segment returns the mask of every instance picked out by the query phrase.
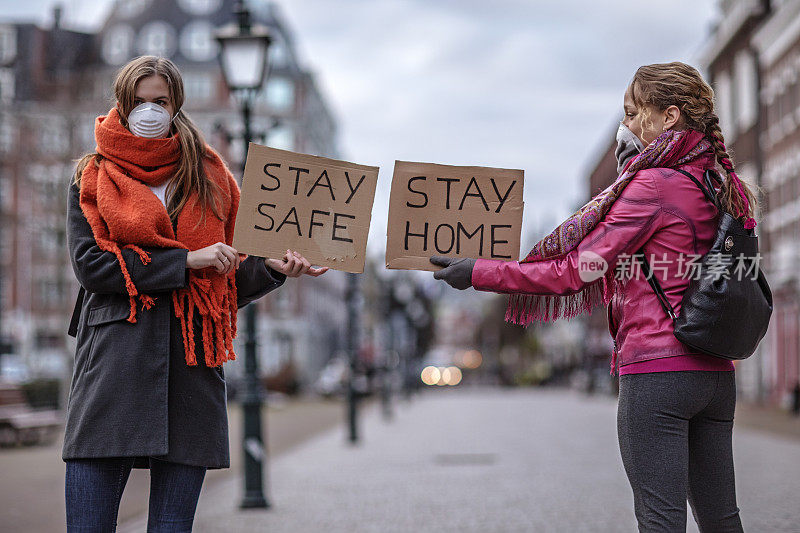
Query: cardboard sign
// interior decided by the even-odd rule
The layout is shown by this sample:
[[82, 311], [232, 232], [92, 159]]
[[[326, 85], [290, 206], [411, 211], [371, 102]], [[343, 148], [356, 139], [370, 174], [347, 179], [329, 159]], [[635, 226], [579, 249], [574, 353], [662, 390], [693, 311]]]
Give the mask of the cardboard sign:
[[430, 263], [429, 258], [433, 255], [510, 260], [519, 259], [520, 240], [523, 208], [523, 170], [516, 170], [480, 167], [452, 166], [424, 163], [396, 161], [391, 189], [387, 236], [386, 267], [396, 269], [412, 269], [434, 271], [440, 268]]
[[239, 251], [257, 256], [278, 258], [284, 256], [287, 249], [299, 252], [313, 264], [354, 273], [363, 273], [367, 240], [378, 173], [378, 168], [276, 149], [250, 143], [247, 156], [234, 234], [233, 246]]

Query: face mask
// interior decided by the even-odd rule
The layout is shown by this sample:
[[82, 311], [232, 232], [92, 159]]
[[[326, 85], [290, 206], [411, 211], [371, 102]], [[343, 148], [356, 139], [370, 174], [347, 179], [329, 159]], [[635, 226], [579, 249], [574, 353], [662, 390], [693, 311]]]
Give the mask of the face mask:
[[169, 130], [171, 123], [174, 118], [170, 116], [166, 109], [160, 105], [154, 103], [146, 102], [135, 107], [130, 113], [128, 117], [128, 123], [130, 131], [135, 135], [146, 138], [160, 138], [165, 136]]
[[630, 160], [644, 149], [644, 145], [640, 139], [626, 126], [621, 122], [617, 132], [616, 139], [618, 144], [615, 153], [618, 164], [617, 169], [619, 175], [626, 168]]

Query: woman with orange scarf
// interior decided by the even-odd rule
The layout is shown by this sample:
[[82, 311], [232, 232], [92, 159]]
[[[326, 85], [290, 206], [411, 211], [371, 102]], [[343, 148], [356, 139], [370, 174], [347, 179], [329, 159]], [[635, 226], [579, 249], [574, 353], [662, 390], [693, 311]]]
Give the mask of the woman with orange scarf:
[[314, 268], [299, 254], [290, 250], [280, 259], [240, 255], [231, 245], [240, 192], [237, 183], [220, 156], [205, 143], [199, 130], [183, 110], [183, 83], [177, 67], [167, 59], [144, 55], [123, 66], [114, 83], [115, 107], [95, 121], [96, 152], [83, 157], [70, 184], [67, 229], [72, 266], [85, 293], [77, 323], [77, 343], [62, 456], [66, 464], [65, 490], [68, 531], [114, 531], [120, 499], [131, 468], [150, 468], [151, 484], [148, 530], [190, 531], [206, 469], [230, 467], [223, 363], [236, 358], [233, 349], [237, 309], [280, 286], [287, 277], [320, 276], [327, 268]]

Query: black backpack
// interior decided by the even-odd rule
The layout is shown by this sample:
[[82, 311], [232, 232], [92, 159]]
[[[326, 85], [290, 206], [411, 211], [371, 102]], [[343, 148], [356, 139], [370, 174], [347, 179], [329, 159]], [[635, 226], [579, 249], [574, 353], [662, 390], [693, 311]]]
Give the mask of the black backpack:
[[729, 360], [740, 360], [750, 357], [766, 333], [773, 307], [772, 293], [759, 264], [758, 239], [753, 229], [745, 229], [742, 222], [721, 208], [712, 180], [721, 183], [720, 177], [710, 169], [704, 173], [705, 186], [688, 172], [678, 170], [693, 181], [719, 210], [720, 216], [716, 237], [710, 249], [699, 264], [698, 275], [692, 279], [682, 298], [680, 313], [676, 315], [657, 279], [653, 275], [642, 248], [635, 254], [642, 263], [642, 269], [664, 310], [673, 321], [675, 337], [683, 343], [703, 353]]

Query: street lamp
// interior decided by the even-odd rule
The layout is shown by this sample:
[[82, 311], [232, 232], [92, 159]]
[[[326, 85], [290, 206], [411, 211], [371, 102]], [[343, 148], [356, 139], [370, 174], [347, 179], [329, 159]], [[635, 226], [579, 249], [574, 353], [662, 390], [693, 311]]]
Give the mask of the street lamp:
[[[244, 168], [248, 147], [252, 139], [251, 114], [254, 96], [262, 87], [267, 71], [267, 55], [271, 39], [265, 27], [251, 24], [250, 13], [243, 0], [238, 0], [233, 7], [238, 22], [222, 28], [214, 35], [220, 46], [219, 61], [227, 87], [240, 103], [244, 127], [243, 138], [244, 152], [242, 163]], [[245, 359], [245, 390], [242, 400], [244, 420], [244, 478], [245, 492], [239, 508], [266, 508], [270, 505], [263, 494], [263, 471], [267, 456], [261, 429], [261, 400], [256, 351], [256, 303], [251, 303], [245, 308], [246, 324]]]
[[220, 45], [219, 59], [225, 81], [230, 91], [237, 93], [245, 92], [249, 95], [258, 91], [262, 86], [268, 70], [267, 53], [272, 40], [267, 28], [261, 25], [252, 26], [250, 18], [250, 13], [243, 0], [238, 0], [234, 7], [234, 12], [237, 16], [237, 22], [224, 26], [217, 31], [215, 37]]

